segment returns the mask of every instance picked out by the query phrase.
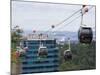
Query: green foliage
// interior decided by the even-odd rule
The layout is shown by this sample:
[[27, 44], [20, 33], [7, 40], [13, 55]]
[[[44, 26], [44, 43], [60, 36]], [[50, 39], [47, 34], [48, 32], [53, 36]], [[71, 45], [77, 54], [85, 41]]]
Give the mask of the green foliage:
[[59, 46], [60, 47], [59, 52], [60, 61], [59, 65], [60, 63], [59, 70], [62, 71], [77, 70], [91, 69], [95, 69], [96, 67], [96, 53], [95, 46], [95, 42], [90, 43], [92, 44], [80, 44], [82, 43], [76, 44], [71, 44], [71, 48], [73, 56], [72, 60], [68, 61], [64, 61], [63, 54], [64, 50], [68, 49], [68, 45], [66, 45], [62, 46], [62, 48]]
[[11, 31], [11, 48], [14, 49], [15, 49], [17, 45], [19, 45], [20, 42], [22, 37], [23, 30], [18, 27], [20, 26], [15, 26]]

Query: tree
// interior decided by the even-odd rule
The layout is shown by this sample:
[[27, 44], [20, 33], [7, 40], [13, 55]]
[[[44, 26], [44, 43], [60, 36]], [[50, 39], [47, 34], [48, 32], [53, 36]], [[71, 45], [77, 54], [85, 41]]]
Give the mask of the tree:
[[14, 48], [18, 45], [19, 45], [20, 42], [22, 37], [23, 30], [22, 29], [21, 30], [19, 26], [15, 26], [15, 27], [11, 29], [11, 38], [12, 48]]

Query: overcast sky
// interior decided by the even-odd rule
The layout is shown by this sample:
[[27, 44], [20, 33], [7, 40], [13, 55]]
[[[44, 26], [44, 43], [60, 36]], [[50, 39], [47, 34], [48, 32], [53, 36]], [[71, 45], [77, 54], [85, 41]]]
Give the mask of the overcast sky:
[[[82, 6], [80, 5], [74, 5], [56, 4], [44, 3], [28, 2], [12, 1], [12, 27], [18, 25], [24, 30], [32, 30], [41, 31], [45, 31], [51, 28], [51, 25], [55, 25], [57, 24], [72, 14], [76, 11], [80, 9], [81, 9]], [[81, 17], [75, 20], [71, 23], [68, 26], [67, 24], [76, 17], [80, 15], [80, 13], [77, 14], [67, 21], [54, 29], [54, 31], [77, 31], [79, 29], [80, 25]], [[95, 27], [95, 7], [94, 7], [90, 10], [89, 11], [89, 12], [84, 15], [84, 22], [83, 20], [84, 24], [85, 24], [92, 27], [94, 31]], [[88, 8], [91, 8], [91, 6], [88, 6]]]

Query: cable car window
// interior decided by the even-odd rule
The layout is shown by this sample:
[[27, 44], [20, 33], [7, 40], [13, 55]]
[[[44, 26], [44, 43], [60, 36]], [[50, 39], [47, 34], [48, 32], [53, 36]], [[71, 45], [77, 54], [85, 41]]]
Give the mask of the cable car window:
[[90, 33], [90, 29], [82, 29], [82, 32], [86, 34]]

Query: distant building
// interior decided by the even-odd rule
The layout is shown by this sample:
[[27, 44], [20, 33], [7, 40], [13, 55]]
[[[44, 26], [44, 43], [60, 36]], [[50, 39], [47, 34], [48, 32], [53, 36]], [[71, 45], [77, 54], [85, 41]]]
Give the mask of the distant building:
[[59, 37], [61, 38], [57, 39], [57, 44], [62, 45], [64, 45], [68, 43], [66, 37]]
[[[28, 47], [28, 50], [25, 57], [21, 62], [22, 63], [21, 70], [22, 68], [21, 73], [21, 74], [36, 73], [47, 72], [51, 72], [58, 71], [59, 64], [59, 60], [58, 55], [58, 53], [59, 55], [58, 50], [56, 46], [56, 40], [52, 38], [50, 38], [46, 35], [42, 35], [40, 38], [38, 34], [34, 34], [36, 35], [32, 34], [31, 36], [31, 33], [28, 37], [27, 35], [27, 39], [25, 39], [20, 43], [22, 43], [21, 46], [23, 44], [24, 47]], [[42, 44], [47, 47], [48, 53], [47, 57], [41, 60], [40, 58], [39, 60], [38, 51], [40, 44], [40, 40]]]

